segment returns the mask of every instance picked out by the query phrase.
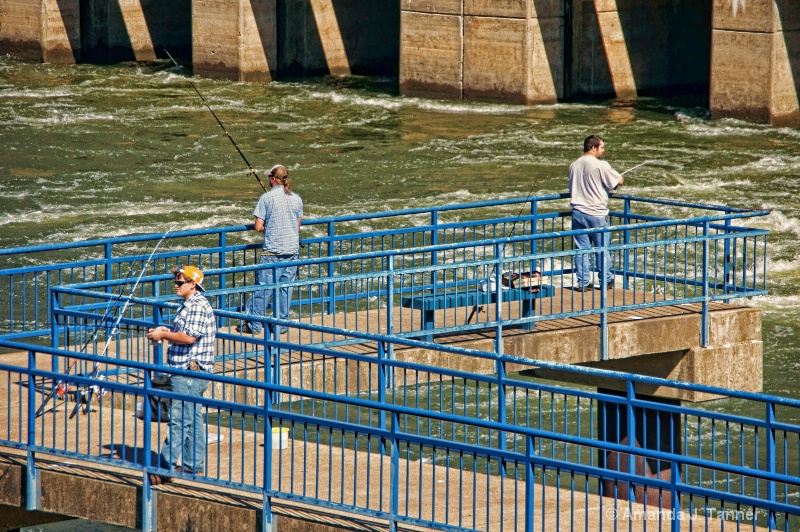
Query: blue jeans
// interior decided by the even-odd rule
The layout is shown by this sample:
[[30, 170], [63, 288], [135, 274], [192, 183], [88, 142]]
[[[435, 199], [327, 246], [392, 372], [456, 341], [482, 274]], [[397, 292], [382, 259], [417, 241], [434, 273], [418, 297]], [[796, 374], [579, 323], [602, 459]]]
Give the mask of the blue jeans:
[[[602, 252], [574, 256], [574, 266], [578, 286], [583, 287], [592, 284], [592, 271], [589, 258], [594, 255], [596, 268], [599, 273], [602, 260]], [[590, 249], [594, 247], [608, 246], [611, 242], [611, 232], [595, 233], [573, 236], [574, 248], [578, 250]], [[572, 214], [572, 229], [577, 230], [610, 227], [610, 222], [607, 217], [599, 217], [591, 216], [573, 209]], [[605, 284], [614, 281], [614, 276], [611, 267], [610, 253], [607, 253], [605, 264]]]
[[[262, 269], [256, 271], [256, 285], [268, 285], [278, 282], [282, 285], [278, 291], [277, 300], [277, 312], [273, 315], [280, 319], [288, 319], [290, 302], [292, 297], [292, 288], [282, 284], [293, 281], [296, 277], [298, 269], [295, 265], [284, 267]], [[261, 317], [265, 315], [266, 308], [273, 298], [274, 289], [255, 291], [245, 304], [245, 313]], [[296, 255], [262, 255], [260, 263], [262, 265], [291, 260]], [[256, 334], [261, 332], [262, 327], [260, 322], [247, 322], [252, 331]], [[286, 333], [287, 327], [280, 327], [279, 333]]]
[[[205, 424], [202, 405], [195, 402], [173, 400], [170, 409], [169, 432], [162, 447], [160, 457], [160, 466], [164, 468], [175, 469], [179, 458], [183, 456], [182, 465], [183, 469], [188, 472], [203, 473], [207, 441]], [[210, 381], [200, 378], [189, 378], [175, 375], [170, 378], [171, 391], [175, 393], [189, 396], [202, 397]]]

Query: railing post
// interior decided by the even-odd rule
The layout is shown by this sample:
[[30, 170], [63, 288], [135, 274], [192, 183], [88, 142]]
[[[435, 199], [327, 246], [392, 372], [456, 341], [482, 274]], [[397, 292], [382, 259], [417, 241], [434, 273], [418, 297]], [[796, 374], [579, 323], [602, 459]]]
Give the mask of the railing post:
[[263, 482], [262, 493], [263, 501], [261, 515], [261, 528], [262, 532], [272, 532], [277, 529], [277, 520], [271, 509], [271, 497], [269, 494], [272, 489], [271, 485], [272, 479], [272, 462], [273, 440], [272, 422], [271, 415], [272, 405], [271, 398], [272, 392], [268, 387], [265, 391], [264, 406], [264, 436], [265, 440], [264, 444], [263, 469], [262, 473], [263, 477]]
[[399, 467], [399, 448], [397, 434], [399, 430], [399, 416], [396, 412], [392, 412], [391, 417], [391, 424], [390, 431], [392, 435], [391, 444], [390, 501], [389, 532], [396, 532], [396, 518], [399, 512], [399, 486], [400, 482]]
[[[50, 346], [56, 350], [59, 346], [59, 339], [60, 329], [58, 325], [58, 321], [56, 315], [56, 310], [60, 308], [59, 299], [55, 291], [49, 290], [50, 300], [48, 320], [50, 320], [51, 335], [50, 342]], [[52, 371], [57, 372], [59, 369], [59, 357], [52, 356]]]
[[[218, 268], [223, 269], [227, 268], [227, 232], [219, 232], [219, 247], [221, 250], [218, 262]], [[218, 289], [224, 289], [227, 287], [227, 274], [218, 276]], [[227, 308], [226, 304], [223, 308]]]
[[[153, 358], [152, 363], [158, 366], [162, 365], [163, 355], [163, 342], [156, 342], [153, 347]], [[154, 328], [157, 327], [163, 323], [162, 306], [155, 305], [153, 312], [153, 324]]]
[[[635, 395], [634, 384], [632, 380], [626, 379], [626, 409], [627, 421], [626, 425], [628, 446], [630, 447], [627, 459], [627, 466], [628, 474], [632, 476], [636, 476], [636, 431], [635, 410], [633, 406]], [[636, 501], [635, 488], [632, 482], [628, 482], [628, 501]], [[646, 442], [643, 441], [641, 445], [646, 446]], [[645, 476], [645, 470], [641, 474]]]
[[113, 280], [113, 267], [112, 260], [113, 250], [112, 246], [110, 242], [106, 242], [104, 246], [105, 272], [104, 276], [106, 281]]
[[502, 321], [502, 292], [503, 258], [502, 253], [504, 248], [498, 244], [494, 244], [494, 254], [497, 261], [495, 268], [495, 321], [497, 321], [495, 339], [495, 353], [500, 356], [503, 352]]
[[41, 478], [38, 470], [36, 467], [35, 456], [31, 448], [35, 445], [36, 425], [36, 391], [35, 380], [33, 372], [36, 368], [36, 359], [34, 351], [30, 350], [28, 353], [28, 394], [27, 429], [27, 443], [28, 447], [27, 454], [26, 481], [26, 509], [29, 511], [39, 510], [41, 507], [40, 495], [41, 497]]
[[679, 517], [681, 509], [680, 498], [680, 494], [678, 490], [678, 485], [680, 482], [680, 467], [676, 460], [672, 460], [671, 465], [670, 492], [671, 504], [671, 518], [670, 528], [671, 532], [680, 532], [682, 520]]
[[[775, 423], [775, 405], [771, 402], [767, 402], [765, 418], [766, 424], [767, 450], [767, 471], [774, 474], [776, 471], [776, 447], [774, 423]], [[768, 485], [767, 494], [769, 502], [776, 502], [776, 486], [775, 481], [769, 480]], [[774, 510], [770, 509], [768, 515], [769, 530], [773, 530], [777, 529], [776, 520], [776, 514]]]
[[535, 484], [533, 458], [535, 454], [534, 439], [532, 435], [526, 435], [526, 458], [525, 467], [526, 465], [525, 494], [525, 509], [524, 528], [525, 532], [534, 532], [534, 492]]
[[600, 255], [600, 264], [598, 265], [600, 281], [600, 360], [608, 360], [608, 314], [606, 282], [607, 270], [607, 263], [609, 255], [608, 248], [608, 242], [610, 239], [610, 231], [608, 227], [604, 227], [601, 234], [602, 244]]
[[702, 295], [701, 332], [701, 347], [707, 347], [709, 340], [709, 261], [709, 220], [703, 222], [702, 262]]
[[[623, 261], [623, 286], [624, 290], [629, 290], [629, 278], [628, 273], [630, 270], [630, 250], [627, 246], [624, 250]], [[624, 199], [624, 225], [630, 225], [630, 199]], [[623, 242], [626, 246], [630, 244], [630, 230], [625, 228], [623, 235]]]
[[[534, 237], [538, 234], [538, 201], [534, 199], [531, 203], [531, 214], [533, 217], [531, 224], [531, 236]], [[538, 254], [539, 248], [539, 240], [535, 238], [531, 238], [531, 254], [535, 256]], [[537, 259], [532, 259], [529, 271], [531, 272], [539, 270]]]
[[149, 470], [153, 465], [151, 460], [152, 412], [150, 401], [150, 395], [152, 391], [152, 385], [151, 376], [149, 371], [144, 371], [144, 387], [145, 393], [143, 399], [143, 409], [144, 413], [143, 422], [143, 474], [141, 520], [143, 531], [149, 531], [155, 529], [155, 525], [157, 521], [156, 493], [152, 490], [149, 478]]
[[[385, 373], [388, 369], [384, 362], [386, 358], [385, 342], [379, 340], [378, 345], [377, 359], [378, 369], [377, 373], [378, 385], [378, 399], [381, 404], [386, 404], [387, 397], [386, 388], [387, 381]], [[381, 430], [386, 430], [386, 414], [385, 410], [381, 409], [378, 415], [378, 425]], [[383, 457], [386, 454], [385, 443], [382, 439], [381, 441], [380, 452]]]
[[[731, 262], [732, 264], [730, 234], [731, 220], [727, 218], [724, 222], [724, 265], [723, 267], [724, 275], [723, 279], [724, 293], [728, 293], [729, 285], [736, 284], [731, 282]], [[725, 210], [726, 215], [730, 214], [730, 210]]]
[[[504, 361], [498, 358], [495, 362], [497, 378], [498, 412], [498, 423], [505, 424], [507, 421], [507, 410], [505, 384], [506, 373]], [[498, 447], [500, 451], [505, 451], [507, 447], [506, 442], [506, 431], [498, 431]], [[498, 463], [500, 478], [506, 478], [506, 469], [504, 461], [501, 458]]]
[[[395, 288], [395, 255], [389, 255], [387, 258], [387, 314], [386, 335], [390, 336], [394, 335], [394, 324], [395, 308], [394, 304]], [[385, 369], [387, 382], [393, 387], [394, 377], [394, 368], [390, 366]], [[388, 343], [387, 357], [390, 361], [395, 359], [394, 352], [394, 343]]]
[[[438, 210], [433, 210], [431, 214], [431, 223], [432, 227], [431, 242], [431, 246], [437, 246], [439, 241], [438, 236], [438, 224], [439, 214]], [[438, 271], [434, 268], [431, 272], [431, 277], [432, 293], [435, 298], [437, 291]], [[431, 266], [438, 266], [438, 256], [436, 251], [431, 251]]]
[[[327, 246], [328, 244], [327, 255], [330, 260], [331, 259], [335, 256], [334, 239], [335, 226], [333, 221], [328, 221], [328, 235]], [[328, 284], [328, 297], [327, 314], [331, 314], [335, 313], [335, 283], [331, 280]], [[334, 264], [332, 260], [328, 262], [327, 274], [329, 279], [334, 278]]]

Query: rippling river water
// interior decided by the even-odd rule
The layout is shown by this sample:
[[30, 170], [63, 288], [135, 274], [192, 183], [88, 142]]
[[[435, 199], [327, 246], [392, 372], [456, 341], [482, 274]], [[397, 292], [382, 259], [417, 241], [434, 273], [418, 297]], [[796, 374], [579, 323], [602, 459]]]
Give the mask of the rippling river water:
[[[427, 100], [398, 96], [396, 79], [327, 80], [254, 84], [194, 79], [196, 85], [262, 178], [270, 166], [279, 162], [290, 168], [294, 187], [304, 198], [307, 218], [561, 192], [565, 190], [568, 164], [581, 153], [582, 138], [594, 132], [605, 137], [609, 162], [621, 171], [649, 159], [652, 163], [627, 176], [624, 193], [771, 210], [771, 215], [751, 223], [771, 230], [768, 249], [769, 295], [746, 303], [763, 309], [765, 392], [799, 397], [800, 349], [795, 336], [800, 330], [800, 129], [781, 129], [730, 120], [709, 120], [705, 109], [686, 102], [643, 98], [633, 103], [614, 101], [536, 107]], [[224, 133], [189, 84], [187, 71], [164, 63], [104, 66], [58, 66], [0, 60], [0, 247], [164, 231], [177, 221], [183, 229], [251, 223], [251, 211], [261, 191]]]

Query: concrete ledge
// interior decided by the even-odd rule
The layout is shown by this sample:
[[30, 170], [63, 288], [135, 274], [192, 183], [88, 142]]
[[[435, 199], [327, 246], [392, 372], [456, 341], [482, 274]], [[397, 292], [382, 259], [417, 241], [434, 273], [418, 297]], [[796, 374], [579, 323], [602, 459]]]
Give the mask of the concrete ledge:
[[[609, 325], [609, 360], [600, 360], [600, 328], [592, 325], [504, 336], [504, 353], [531, 359], [626, 372], [698, 384], [759, 393], [763, 390], [762, 367], [763, 344], [761, 340], [761, 311], [755, 308], [734, 307], [710, 312], [709, 335], [710, 346], [700, 347], [700, 314], [692, 313], [654, 318], [618, 321]], [[495, 373], [494, 362], [488, 359], [474, 359], [419, 349], [397, 350], [398, 359], [484, 374]], [[597, 379], [567, 372], [536, 369], [526, 364], [507, 364], [506, 371], [530, 371], [538, 377], [622, 391], [622, 382], [615, 379]], [[716, 395], [654, 386], [637, 386], [638, 393], [660, 397], [696, 402], [714, 399]], [[489, 351], [494, 350], [494, 339], [486, 338], [452, 341], [450, 345]]]

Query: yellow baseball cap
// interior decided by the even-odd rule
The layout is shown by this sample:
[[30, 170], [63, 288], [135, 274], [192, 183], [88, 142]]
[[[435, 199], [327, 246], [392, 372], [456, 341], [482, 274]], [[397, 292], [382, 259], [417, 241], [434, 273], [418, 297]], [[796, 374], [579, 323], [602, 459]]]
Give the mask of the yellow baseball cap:
[[194, 282], [200, 291], [204, 291], [202, 284], [201, 284], [204, 278], [203, 272], [198, 268], [194, 266], [187, 266], [180, 269], [179, 272], [185, 276], [188, 279]]

